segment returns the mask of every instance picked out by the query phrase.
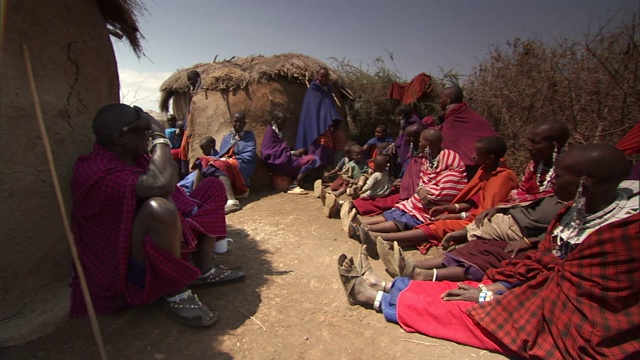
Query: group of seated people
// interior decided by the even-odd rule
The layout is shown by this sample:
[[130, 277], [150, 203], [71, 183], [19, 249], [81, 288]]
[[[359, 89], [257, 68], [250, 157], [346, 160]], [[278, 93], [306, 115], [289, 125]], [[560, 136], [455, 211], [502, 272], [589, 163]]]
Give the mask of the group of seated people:
[[[457, 153], [443, 146], [444, 136], [441, 131], [415, 123], [405, 129], [405, 139], [411, 146], [397, 192], [379, 197], [350, 197], [337, 192], [334, 186], [324, 186], [321, 190], [326, 216], [334, 216], [336, 207], [341, 206], [342, 229], [362, 243], [360, 252], [354, 256], [340, 255], [337, 269], [349, 303], [380, 311], [387, 321], [398, 323], [406, 330], [520, 358], [632, 358], [640, 354], [637, 328], [640, 317], [640, 287], [637, 283], [640, 255], [639, 179], [629, 180], [631, 162], [624, 153], [612, 145], [600, 143], [564, 148], [570, 136], [568, 126], [559, 122], [544, 122], [531, 126], [526, 139], [530, 160], [520, 181], [505, 163], [506, 143], [498, 136], [481, 137], [475, 143], [474, 160], [479, 167], [477, 173], [467, 182], [465, 167]], [[404, 256], [407, 248], [416, 248], [425, 255], [432, 246], [442, 246], [441, 255], [417, 259]], [[372, 270], [370, 259], [381, 259], [392, 281], [386, 281]], [[359, 156], [351, 155], [352, 162], [358, 163]], [[352, 150], [361, 151], [357, 144]]]
[[[463, 125], [477, 120], [463, 102], [458, 88], [443, 91], [444, 124], [436, 127], [432, 119], [419, 120], [402, 106], [395, 112], [402, 132], [395, 141], [383, 124], [377, 127], [373, 138], [362, 146], [349, 142], [342, 163], [314, 184], [314, 193], [323, 200], [326, 217], [340, 217], [343, 230], [363, 245], [355, 258], [342, 254], [338, 259], [339, 276], [350, 304], [374, 309], [407, 330], [513, 356], [549, 358], [560, 357], [617, 358], [638, 355], [639, 286], [636, 280], [640, 254], [639, 181], [626, 181], [631, 169], [627, 156], [610, 144], [589, 144], [565, 149], [570, 134], [567, 125], [550, 121], [531, 126], [526, 139], [530, 160], [520, 181], [504, 160], [508, 144], [493, 132], [475, 132], [464, 139], [449, 128], [462, 113]], [[231, 118], [232, 131], [223, 137], [219, 152], [212, 136], [200, 140], [202, 155], [194, 162], [191, 173], [179, 182], [172, 132], [139, 108], [121, 104], [103, 106], [92, 121], [96, 141], [92, 152], [75, 162], [72, 184], [74, 233], [96, 313], [105, 314], [128, 305], [145, 304], [164, 297], [164, 309], [173, 319], [190, 326], [211, 326], [218, 316], [201, 302], [190, 288], [243, 280], [243, 269], [214, 265], [211, 255], [214, 243], [226, 237], [225, 214], [240, 208], [237, 198], [249, 195], [249, 179], [257, 163], [256, 136], [245, 128], [245, 114], [235, 112]], [[271, 172], [292, 177], [288, 193], [305, 194], [303, 179], [324, 166], [318, 154], [288, 147], [283, 137], [288, 115], [275, 111], [262, 139], [261, 157]], [[71, 315], [87, 315], [87, 306], [82, 295], [78, 274], [73, 273]], [[438, 256], [409, 259], [403, 251], [414, 247], [424, 254], [437, 245], [447, 251]], [[373, 271], [368, 259], [381, 259], [393, 281], [387, 281]], [[397, 160], [402, 160], [399, 171], [392, 170]]]

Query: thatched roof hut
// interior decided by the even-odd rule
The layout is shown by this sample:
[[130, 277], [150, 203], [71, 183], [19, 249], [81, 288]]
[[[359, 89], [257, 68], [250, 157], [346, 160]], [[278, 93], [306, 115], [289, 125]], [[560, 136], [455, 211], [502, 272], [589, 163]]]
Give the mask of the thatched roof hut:
[[91, 128], [91, 121], [98, 109], [106, 104], [119, 102], [119, 83], [115, 57], [109, 34], [126, 38], [137, 53], [141, 55], [140, 36], [135, 17], [143, 7], [135, 0], [53, 1], [25, 0], [3, 1], [3, 12], [2, 71], [0, 75], [0, 120], [3, 130], [0, 135], [3, 152], [3, 169], [0, 184], [0, 217], [5, 222], [0, 229], [0, 261], [2, 265], [0, 311], [0, 346], [22, 344], [53, 330], [68, 318], [69, 302], [70, 254], [52, 183], [25, 71], [22, 43], [28, 46], [43, 117], [47, 128], [58, 175], [68, 211], [71, 203], [69, 187], [73, 163], [79, 155], [90, 151], [94, 138]]
[[[286, 125], [285, 132], [287, 144], [294, 145], [301, 105], [308, 85], [315, 77], [317, 70], [321, 67], [329, 68], [338, 107], [344, 113], [340, 80], [338, 73], [321, 61], [301, 54], [289, 53], [269, 57], [263, 56], [254, 56], [194, 65], [177, 71], [168, 78], [161, 86], [160, 110], [168, 112], [171, 99], [173, 112], [180, 120], [187, 116], [188, 87], [186, 75], [190, 70], [200, 71], [203, 91], [198, 92], [192, 100], [190, 126], [193, 135], [190, 150], [192, 160], [201, 153], [198, 147], [200, 139], [205, 136], [213, 136], [219, 144], [222, 138], [230, 129], [230, 115], [235, 112], [244, 110], [247, 114], [247, 129], [256, 133], [259, 151], [267, 120], [273, 110], [283, 110], [291, 114], [291, 123]], [[268, 171], [260, 163], [252, 180], [252, 187], [260, 187], [269, 183]]]

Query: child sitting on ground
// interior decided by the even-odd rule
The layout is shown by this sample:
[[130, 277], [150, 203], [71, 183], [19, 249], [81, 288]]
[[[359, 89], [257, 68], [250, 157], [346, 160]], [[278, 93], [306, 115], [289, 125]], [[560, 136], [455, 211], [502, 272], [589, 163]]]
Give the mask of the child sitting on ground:
[[367, 142], [363, 147], [363, 151], [366, 159], [373, 159], [376, 155], [381, 153], [380, 150], [380, 145], [385, 144], [387, 145], [382, 148], [388, 148], [389, 144], [393, 143], [393, 139], [388, 133], [388, 127], [384, 124], [378, 124], [374, 132], [374, 137], [367, 141]]
[[346, 165], [340, 175], [329, 187], [325, 200], [325, 216], [330, 217], [335, 214], [336, 214], [339, 209], [339, 205], [336, 198], [346, 193], [348, 188], [356, 187], [355, 191], [359, 191], [364, 185], [370, 175], [371, 171], [366, 161], [363, 160], [363, 151], [361, 145], [354, 145], [349, 148], [349, 153], [352, 160]]
[[388, 166], [389, 160], [387, 156], [383, 155], [378, 155], [372, 160], [373, 164], [373, 173], [366, 181], [366, 182], [359, 192], [357, 187], [347, 189], [347, 195], [351, 195], [352, 199], [361, 198], [370, 198], [384, 197], [390, 192], [391, 188], [390, 179], [388, 173]]
[[344, 155], [333, 170], [324, 173], [322, 179], [319, 179], [314, 182], [314, 196], [317, 198], [321, 198], [324, 192], [323, 186], [323, 182], [327, 184], [335, 180], [338, 175], [344, 170], [348, 163], [352, 160], [350, 154], [349, 150], [351, 146], [356, 145], [356, 141], [349, 141], [345, 144], [344, 151]]
[[[203, 154], [193, 163], [191, 170], [193, 171], [177, 184], [188, 194], [193, 190], [202, 179], [207, 177], [207, 168], [210, 161], [217, 159], [219, 153], [216, 147], [216, 140], [210, 136], [205, 136], [200, 143], [200, 148]], [[209, 169], [213, 169], [210, 166]]]

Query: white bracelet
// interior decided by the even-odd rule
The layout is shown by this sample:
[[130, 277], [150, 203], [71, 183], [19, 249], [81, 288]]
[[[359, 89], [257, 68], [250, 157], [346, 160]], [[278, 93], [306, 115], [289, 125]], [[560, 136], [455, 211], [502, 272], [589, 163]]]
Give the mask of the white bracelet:
[[487, 292], [488, 291], [487, 287], [483, 284], [479, 284], [478, 287], [479, 289], [480, 287], [481, 291]]
[[436, 281], [437, 277], [437, 269], [435, 268], [433, 268], [433, 274], [432, 281]]
[[375, 298], [373, 306], [375, 311], [381, 311], [381, 300], [384, 293], [383, 291], [378, 291]]
[[466, 212], [461, 212], [463, 213], [460, 213], [462, 221], [463, 220], [467, 218], [467, 214]]

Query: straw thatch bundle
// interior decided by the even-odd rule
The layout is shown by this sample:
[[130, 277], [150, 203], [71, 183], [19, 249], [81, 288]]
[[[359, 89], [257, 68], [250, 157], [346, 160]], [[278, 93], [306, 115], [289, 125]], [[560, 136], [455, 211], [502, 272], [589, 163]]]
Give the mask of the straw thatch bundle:
[[[319, 68], [329, 66], [318, 60], [301, 54], [289, 53], [269, 57], [259, 56], [237, 58], [216, 62], [195, 65], [175, 72], [161, 86], [160, 109], [164, 112], [169, 112], [169, 103], [172, 99], [173, 113], [180, 119], [186, 119], [189, 98], [188, 93], [187, 73], [193, 69], [201, 73], [202, 89], [193, 98], [190, 105], [189, 126], [191, 134], [190, 158], [193, 162], [200, 153], [199, 142], [205, 136], [213, 136], [219, 145], [223, 136], [231, 130], [229, 119], [234, 112], [242, 111], [247, 113], [247, 129], [256, 133], [258, 154], [266, 125], [272, 111], [281, 110], [291, 115], [290, 122], [285, 129], [285, 139], [290, 146], [294, 146], [298, 123], [298, 117], [306, 90]], [[252, 187], [260, 187], [270, 183], [270, 177], [265, 167], [259, 164], [252, 179]], [[329, 68], [338, 106], [342, 110], [342, 100], [340, 80], [336, 71]]]

